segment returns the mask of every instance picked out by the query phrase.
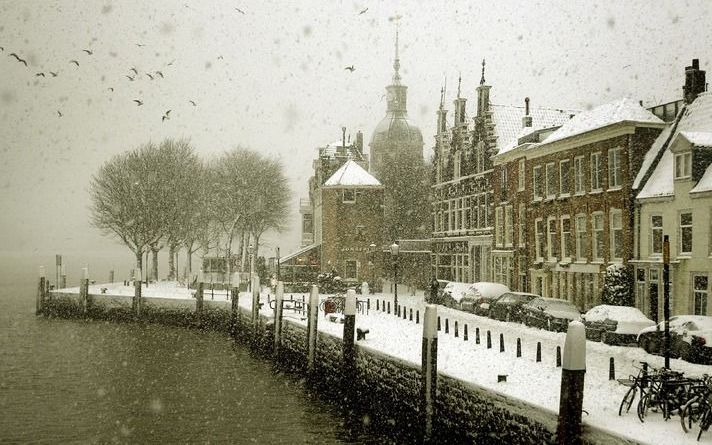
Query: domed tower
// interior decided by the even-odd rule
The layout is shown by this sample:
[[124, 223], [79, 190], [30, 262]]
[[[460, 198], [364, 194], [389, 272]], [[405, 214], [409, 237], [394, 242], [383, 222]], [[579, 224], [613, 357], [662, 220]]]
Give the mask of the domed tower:
[[387, 109], [384, 117], [375, 128], [369, 145], [370, 149], [370, 172], [380, 180], [385, 167], [404, 158], [416, 157], [422, 163], [423, 138], [420, 129], [409, 121], [407, 113], [407, 86], [401, 84], [399, 50], [398, 29], [396, 29], [394, 72], [391, 85], [386, 87]]

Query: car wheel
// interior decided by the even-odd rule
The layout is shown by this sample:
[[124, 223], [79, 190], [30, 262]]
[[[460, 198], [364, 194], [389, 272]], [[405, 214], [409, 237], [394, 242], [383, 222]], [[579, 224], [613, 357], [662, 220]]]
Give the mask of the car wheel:
[[650, 343], [649, 339], [645, 336], [644, 336], [639, 339], [638, 343], [639, 347], [643, 349], [645, 352], [650, 353]]

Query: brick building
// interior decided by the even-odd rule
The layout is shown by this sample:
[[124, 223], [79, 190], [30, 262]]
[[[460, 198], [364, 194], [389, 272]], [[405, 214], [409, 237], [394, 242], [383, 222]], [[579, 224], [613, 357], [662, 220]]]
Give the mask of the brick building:
[[495, 186], [496, 220], [495, 248], [513, 246], [516, 226], [517, 248], [524, 240], [526, 247], [515, 254], [503, 249], [501, 261], [508, 269], [517, 271], [519, 288], [550, 297], [566, 298], [583, 310], [600, 303], [600, 291], [605, 267], [612, 264], [625, 264], [633, 258], [634, 222], [634, 180], [642, 166], [645, 155], [666, 123], [632, 100], [622, 99], [576, 115], [548, 135], [546, 130], [519, 138], [514, 147], [498, 155], [494, 175], [497, 179]]

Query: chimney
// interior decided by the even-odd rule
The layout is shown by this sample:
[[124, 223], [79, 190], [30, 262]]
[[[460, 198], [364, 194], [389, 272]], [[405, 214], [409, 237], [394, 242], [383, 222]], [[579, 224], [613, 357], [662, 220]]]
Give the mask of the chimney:
[[692, 103], [699, 94], [705, 91], [706, 85], [706, 81], [705, 76], [706, 72], [699, 69], [699, 59], [692, 59], [692, 65], [685, 68], [685, 84], [683, 87], [683, 95], [686, 103]]
[[530, 99], [529, 97], [525, 97], [525, 116], [522, 117], [522, 126], [523, 128], [528, 127], [532, 127], [532, 116], [530, 116]]
[[337, 149], [337, 153], [344, 155], [346, 154], [346, 128], [344, 125], [342, 128], [342, 146]]
[[361, 153], [363, 153], [363, 133], [359, 130], [356, 134], [355, 145], [357, 150]]

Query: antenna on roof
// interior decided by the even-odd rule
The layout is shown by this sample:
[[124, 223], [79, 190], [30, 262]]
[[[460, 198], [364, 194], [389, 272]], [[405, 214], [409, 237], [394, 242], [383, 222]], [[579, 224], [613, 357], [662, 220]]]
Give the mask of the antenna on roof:
[[461, 90], [461, 72], [459, 72], [458, 83], [457, 98], [460, 98]]
[[481, 76], [480, 85], [484, 85], [485, 83], [485, 60], [483, 57], [482, 64], [482, 72]]

